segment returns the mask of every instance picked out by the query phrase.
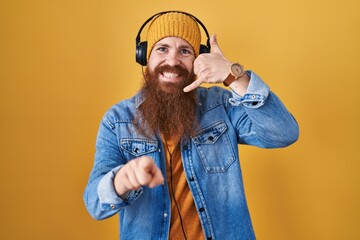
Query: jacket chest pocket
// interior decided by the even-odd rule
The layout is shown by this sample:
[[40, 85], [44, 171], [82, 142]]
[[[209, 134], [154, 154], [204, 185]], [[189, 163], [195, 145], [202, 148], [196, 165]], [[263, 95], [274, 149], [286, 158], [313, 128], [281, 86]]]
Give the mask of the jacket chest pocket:
[[194, 143], [200, 157], [203, 165], [206, 172], [213, 173], [218, 173], [225, 172], [235, 160], [235, 156], [232, 149], [229, 137], [227, 133], [227, 125], [223, 122], [218, 122], [204, 129], [203, 129], [201, 133], [196, 136], [192, 137]]
[[151, 156], [151, 157], [155, 158], [155, 153], [157, 152], [158, 146], [158, 142], [156, 141], [150, 141], [147, 139], [121, 139], [120, 142], [120, 148], [122, 149], [125, 156], [128, 160], [145, 155]]

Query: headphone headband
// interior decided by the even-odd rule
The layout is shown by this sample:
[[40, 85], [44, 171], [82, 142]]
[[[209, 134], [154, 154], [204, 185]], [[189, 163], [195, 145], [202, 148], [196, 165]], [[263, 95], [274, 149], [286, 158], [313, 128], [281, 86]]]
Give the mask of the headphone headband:
[[156, 17], [164, 14], [173, 12], [177, 13], [181, 13], [186, 15], [194, 19], [203, 29], [207, 37], [206, 46], [201, 44], [200, 47], [200, 54], [203, 53], [209, 53], [210, 51], [210, 37], [208, 32], [204, 24], [197, 18], [191, 14], [181, 11], [164, 11], [155, 14], [149, 18], [144, 22], [140, 28], [136, 37], [136, 62], [137, 62], [143, 66], [146, 66], [147, 62], [146, 55], [147, 46], [147, 42], [141, 42], [140, 40], [140, 36], [143, 29], [148, 23]]

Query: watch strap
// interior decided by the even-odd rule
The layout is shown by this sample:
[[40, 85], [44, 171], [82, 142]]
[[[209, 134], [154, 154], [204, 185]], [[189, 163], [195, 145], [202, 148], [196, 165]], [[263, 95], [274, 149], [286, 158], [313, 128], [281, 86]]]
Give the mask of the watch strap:
[[236, 80], [235, 76], [233, 76], [230, 72], [229, 74], [225, 80], [224, 79], [223, 84], [227, 87], [233, 82]]

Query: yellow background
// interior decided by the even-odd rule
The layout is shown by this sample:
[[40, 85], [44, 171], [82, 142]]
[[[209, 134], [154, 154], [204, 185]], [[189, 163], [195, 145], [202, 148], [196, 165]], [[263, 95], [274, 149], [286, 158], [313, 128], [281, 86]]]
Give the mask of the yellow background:
[[258, 239], [286, 240], [291, 239], [360, 239], [360, 176], [359, 172], [360, 120], [359, 94], [360, 90], [360, 0], [272, 0], [216, 1], [212, 0], [154, 1], [89, 0], [85, 1], [67, 0], [0, 0], [0, 103], [1, 109], [0, 194], [0, 239], [32, 239], [37, 240], [62, 239], [118, 239], [117, 217], [100, 222], [90, 218], [82, 202], [82, 195], [93, 161], [95, 139], [100, 119], [106, 110], [117, 101], [132, 96], [139, 87], [141, 80], [141, 67], [135, 63], [135, 37], [140, 26], [151, 15], [160, 11], [174, 9], [187, 11], [198, 17], [206, 26], [210, 33], [217, 33], [220, 47], [230, 60], [238, 61], [259, 74], [283, 100], [299, 122], [301, 131], [300, 140], [294, 145], [285, 149], [267, 150], [244, 146], [240, 147], [246, 192], [254, 226]]

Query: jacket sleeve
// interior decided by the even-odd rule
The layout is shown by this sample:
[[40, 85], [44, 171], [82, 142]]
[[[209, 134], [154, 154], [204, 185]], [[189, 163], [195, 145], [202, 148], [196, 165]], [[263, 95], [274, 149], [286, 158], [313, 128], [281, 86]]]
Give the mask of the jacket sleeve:
[[[229, 100], [231, 106], [229, 115], [233, 125], [237, 131], [238, 139], [238, 143], [252, 145], [264, 148], [276, 148], [285, 147], [297, 141], [299, 134], [299, 127], [293, 115], [289, 112], [281, 101], [270, 89], [262, 79], [253, 72], [249, 71], [247, 72], [250, 76], [250, 81], [247, 92], [244, 96], [239, 96], [232, 90], [232, 96]], [[239, 106], [243, 106], [240, 111]]]
[[123, 157], [120, 150], [115, 130], [115, 125], [105, 116], [100, 125], [98, 132], [96, 143], [96, 150], [94, 163], [83, 197], [86, 208], [92, 217], [98, 220], [107, 218], [119, 212], [123, 208], [130, 204], [142, 193], [142, 189], [130, 192], [125, 199], [120, 198], [116, 193], [114, 188], [113, 181], [116, 173], [126, 162]]

